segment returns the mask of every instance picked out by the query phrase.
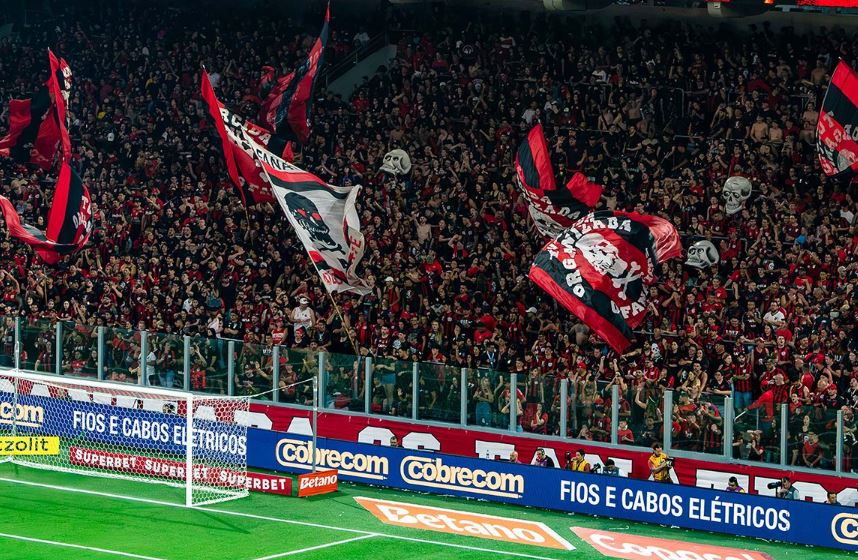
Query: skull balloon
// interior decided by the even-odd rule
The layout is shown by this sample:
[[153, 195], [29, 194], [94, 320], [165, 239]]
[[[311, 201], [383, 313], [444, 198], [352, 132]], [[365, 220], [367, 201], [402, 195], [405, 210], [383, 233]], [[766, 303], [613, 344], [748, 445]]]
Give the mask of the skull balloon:
[[708, 240], [700, 240], [693, 244], [688, 250], [685, 264], [694, 268], [703, 269], [716, 264], [719, 259], [719, 253], [715, 246]]
[[406, 175], [410, 172], [412, 165], [409, 155], [403, 149], [394, 149], [386, 154], [383, 159], [383, 162], [380, 168], [381, 171], [397, 176], [401, 176]]
[[732, 176], [725, 181], [722, 194], [725, 201], [725, 210], [728, 215], [732, 215], [740, 211], [744, 208], [745, 201], [750, 197], [752, 188], [751, 182], [747, 178], [740, 176]]

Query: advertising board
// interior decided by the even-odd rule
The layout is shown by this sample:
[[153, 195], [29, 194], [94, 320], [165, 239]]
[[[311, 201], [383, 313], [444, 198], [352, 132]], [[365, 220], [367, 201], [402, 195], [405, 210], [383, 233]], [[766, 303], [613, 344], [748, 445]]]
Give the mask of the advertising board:
[[[175, 480], [186, 480], [185, 462], [161, 458], [72, 446], [69, 449], [69, 461], [72, 465], [95, 469], [100, 469]], [[219, 488], [245, 488], [250, 491], [283, 495], [292, 495], [292, 479], [288, 477], [252, 472], [242, 472], [230, 469], [206, 465], [194, 465], [192, 473], [193, 480]]]
[[[559, 467], [565, 454], [583, 448], [590, 464], [602, 464], [610, 457], [620, 469], [622, 476], [641, 479], [650, 477], [647, 462], [650, 451], [647, 447], [637, 450], [627, 447], [611, 448], [578, 441], [530, 437], [494, 431], [484, 431], [454, 426], [427, 425], [394, 420], [388, 417], [355, 415], [324, 412], [319, 415], [319, 436], [361, 443], [388, 445], [391, 436], [396, 436], [404, 448], [438, 451], [449, 454], [475, 458], [506, 459], [512, 450], [518, 451], [520, 462], [529, 463], [533, 457], [537, 447], [542, 447]], [[824, 503], [828, 491], [837, 492], [839, 504], [858, 507], [858, 479], [834, 476], [823, 471], [812, 473], [762, 465], [754, 465], [683, 458], [677, 461], [672, 472], [674, 482], [704, 488], [724, 489], [730, 476], [736, 476], [740, 485], [752, 494], [773, 495], [773, 490], [767, 488], [768, 484], [777, 481], [785, 474], [791, 477], [803, 500]], [[298, 434], [310, 435], [309, 412], [302, 409], [251, 404], [251, 413], [259, 427]]]
[[332, 469], [311, 473], [302, 474], [298, 476], [298, 497], [304, 497], [329, 493], [336, 491], [338, 486], [338, 471], [335, 469]]
[[436, 453], [319, 438], [315, 450], [307, 437], [250, 428], [248, 464], [258, 468], [303, 473], [311, 470], [314, 456], [322, 469], [344, 467], [339, 474], [341, 479], [399, 489], [481, 499], [607, 517], [802, 544], [856, 550], [851, 541], [856, 530], [854, 514], [848, 508], [659, 483], [620, 477], [613, 477]]
[[[11, 415], [15, 415], [18, 436], [36, 436], [45, 435], [75, 438], [97, 443], [118, 445], [138, 449], [156, 449], [165, 454], [183, 455], [187, 439], [186, 420], [184, 416], [156, 411], [105, 405], [94, 402], [32, 395], [19, 395], [15, 403], [10, 402], [14, 395], [0, 392], [0, 421], [11, 423]], [[222, 461], [242, 463], [247, 444], [244, 427], [234, 422], [223, 422], [199, 418], [194, 420], [194, 429], [191, 438], [195, 456], [200, 458], [215, 457]]]

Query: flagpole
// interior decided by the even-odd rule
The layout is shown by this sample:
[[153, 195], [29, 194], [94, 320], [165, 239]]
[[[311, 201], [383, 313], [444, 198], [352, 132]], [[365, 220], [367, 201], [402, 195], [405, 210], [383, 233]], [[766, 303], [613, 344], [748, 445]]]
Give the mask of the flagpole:
[[323, 277], [315, 261], [307, 249], [308, 258], [312, 262], [317, 275], [322, 278], [322, 282], [338, 316], [345, 330], [356, 356], [360, 356], [359, 348], [353, 338], [340, 309], [336, 301], [333, 296], [333, 293], [328, 286]]
[[[359, 349], [350, 332], [339, 306], [335, 300], [332, 292], [328, 285], [325, 281], [315, 261], [310, 253], [309, 249], [305, 247], [309, 260], [312, 262], [317, 275], [321, 278], [329, 297], [342, 324], [346, 331], [347, 336], [357, 357], [361, 356], [360, 355]], [[258, 166], [261, 167], [267, 178], [268, 173], [258, 159], [256, 149], [251, 149], [252, 156]], [[245, 208], [246, 217], [249, 213], [245, 204]], [[249, 227], [249, 215], [248, 217], [248, 229]], [[203, 71], [205, 71], [205, 66], [203, 65]], [[271, 183], [269, 177], [269, 184]], [[274, 187], [272, 186], [272, 192]]]

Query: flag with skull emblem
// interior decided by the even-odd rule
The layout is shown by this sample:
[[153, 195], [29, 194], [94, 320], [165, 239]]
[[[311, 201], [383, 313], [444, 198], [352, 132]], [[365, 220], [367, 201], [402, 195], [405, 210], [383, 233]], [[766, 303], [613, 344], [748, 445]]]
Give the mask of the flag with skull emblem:
[[532, 280], [597, 333], [617, 352], [621, 353], [631, 344], [632, 332], [645, 318], [647, 306], [647, 287], [654, 282], [657, 265], [669, 259], [680, 256], [682, 251], [679, 237], [673, 225], [661, 218], [617, 211], [600, 211], [588, 215], [576, 222], [556, 239], [549, 242], [536, 257], [528, 275]]
[[273, 193], [304, 246], [329, 292], [352, 292], [363, 294], [369, 293], [369, 287], [356, 273], [356, 268], [364, 253], [365, 243], [355, 205], [360, 186], [340, 187], [329, 185], [314, 175], [286, 162], [261, 159], [260, 163], [272, 187]]
[[817, 150], [822, 169], [827, 176], [858, 174], [858, 76], [845, 62], [840, 61], [833, 74], [819, 113], [817, 128]]
[[541, 234], [553, 239], [597, 204], [602, 194], [603, 187], [590, 181], [582, 173], [576, 172], [563, 189], [557, 187], [545, 137], [541, 124], [533, 128], [520, 146], [516, 155], [516, 168], [517, 182], [528, 202], [530, 215]]

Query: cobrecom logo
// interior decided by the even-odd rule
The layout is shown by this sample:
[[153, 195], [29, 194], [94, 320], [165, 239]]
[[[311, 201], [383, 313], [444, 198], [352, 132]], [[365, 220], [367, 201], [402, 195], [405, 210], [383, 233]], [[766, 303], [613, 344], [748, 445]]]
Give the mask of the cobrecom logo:
[[840, 513], [833, 518], [831, 528], [833, 538], [838, 542], [845, 544], [858, 545], [858, 514], [846, 513]]
[[522, 475], [456, 466], [444, 465], [442, 458], [433, 458], [414, 456], [409, 456], [404, 458], [400, 466], [400, 473], [403, 481], [411, 485], [461, 491], [472, 494], [514, 498], [520, 498], [524, 492], [525, 481]]
[[[369, 480], [385, 480], [389, 472], [389, 463], [386, 457], [368, 454], [321, 448], [315, 448], [316, 464], [329, 469], [336, 469], [342, 474]], [[294, 439], [284, 438], [277, 443], [276, 450], [276, 460], [280, 465], [305, 470], [311, 470], [313, 462], [313, 449], [312, 442]]]

